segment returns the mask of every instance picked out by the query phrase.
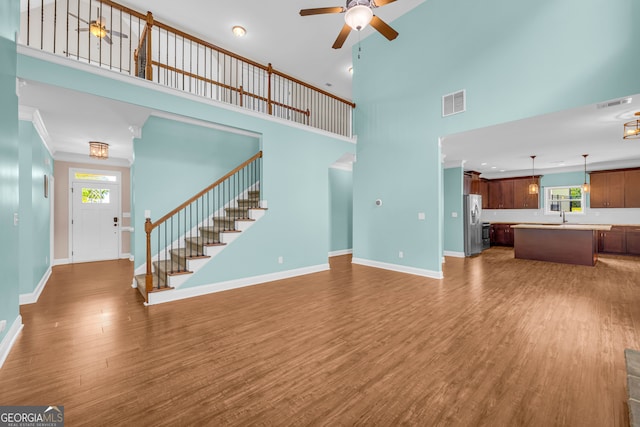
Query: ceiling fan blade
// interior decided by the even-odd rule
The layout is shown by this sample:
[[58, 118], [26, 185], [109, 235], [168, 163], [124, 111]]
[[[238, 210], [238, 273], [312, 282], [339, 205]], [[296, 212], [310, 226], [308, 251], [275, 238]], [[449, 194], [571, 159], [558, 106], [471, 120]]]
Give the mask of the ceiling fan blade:
[[76, 29], [76, 31], [83, 32], [89, 31], [89, 28], [78, 28], [80, 29]]
[[343, 45], [351, 31], [351, 27], [347, 24], [345, 24], [341, 30], [339, 34], [332, 47], [334, 49], [340, 49]]
[[128, 38], [128, 35], [124, 34], [120, 32], [116, 31], [107, 30], [111, 35], [123, 38]]
[[346, 11], [347, 10], [343, 7], [326, 7], [324, 8], [303, 9], [299, 11], [301, 16], [305, 16], [321, 14], [327, 14], [342, 13]]
[[377, 16], [373, 16], [372, 21], [371, 19], [370, 25], [374, 28], [390, 41], [394, 39], [400, 34], [379, 18]]
[[375, 7], [381, 7], [390, 3], [392, 3], [396, 1], [397, 0], [375, 0], [372, 2]]
[[73, 17], [82, 22], [90, 25], [90, 22], [86, 21], [85, 19], [81, 18], [78, 16], [70, 12], [68, 12], [69, 15]]
[[106, 41], [109, 45], [112, 45], [113, 43], [111, 39], [108, 35], [105, 35], [102, 39]]

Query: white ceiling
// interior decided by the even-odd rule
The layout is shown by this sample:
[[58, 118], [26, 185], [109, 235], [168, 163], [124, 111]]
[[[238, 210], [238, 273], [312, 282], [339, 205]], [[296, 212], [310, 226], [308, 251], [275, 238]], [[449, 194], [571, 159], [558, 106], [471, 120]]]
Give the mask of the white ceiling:
[[[351, 47], [358, 42], [358, 34], [353, 30], [342, 48], [337, 50], [331, 48], [344, 23], [344, 14], [328, 14], [302, 17], [298, 14], [301, 9], [337, 6], [345, 6], [345, 0], [279, 0], [275, 1], [253, 0], [218, 0], [214, 1], [186, 0], [177, 1], [173, 0], [121, 0], [120, 3], [142, 12], [151, 11], [156, 20], [183, 30], [232, 52], [266, 65], [270, 63], [276, 69], [342, 97], [351, 99], [351, 76], [347, 69], [352, 65]], [[374, 10], [375, 14], [388, 24], [426, 0], [398, 0]], [[243, 27], [248, 31], [243, 38], [234, 37], [231, 30], [236, 24]], [[361, 39], [369, 36], [384, 37], [368, 26], [360, 35]]]
[[[343, 97], [351, 98], [351, 75], [347, 72], [352, 60], [351, 48], [358, 40], [357, 34], [352, 33], [341, 50], [330, 48], [344, 22], [342, 14], [300, 17], [299, 9], [342, 5], [345, 1], [331, 0], [281, 0], [274, 2], [247, 0], [241, 2], [224, 0], [214, 2], [159, 0], [151, 3], [141, 0], [121, 0], [122, 4], [141, 11], [151, 9], [157, 20], [184, 30], [221, 47], [262, 63], [271, 63], [277, 69]], [[525, 175], [531, 172], [531, 155], [536, 155], [536, 174], [552, 168], [557, 171], [582, 169], [583, 161], [582, 154], [589, 153], [588, 170], [619, 166], [640, 166], [640, 142], [622, 140], [622, 123], [631, 119], [634, 111], [640, 111], [640, 95], [635, 95], [631, 104], [599, 110], [594, 105], [444, 137], [442, 147], [446, 167], [464, 164], [465, 169], [478, 171], [489, 177]], [[20, 91], [20, 105], [38, 109], [49, 133], [52, 150], [56, 159], [72, 154], [88, 160], [88, 141], [95, 140], [110, 143], [112, 158], [132, 160], [132, 127], [141, 127], [152, 111], [137, 106], [27, 81]], [[388, 23], [417, 6], [425, 0], [399, 0], [383, 7], [375, 9], [375, 13]], [[247, 28], [247, 36], [237, 39], [230, 30], [235, 24]], [[360, 36], [383, 37], [368, 27]]]
[[531, 155], [535, 155], [535, 174], [543, 174], [551, 169], [556, 172], [584, 170], [583, 154], [587, 154], [587, 170], [599, 170], [618, 167], [631, 167], [640, 166], [640, 140], [623, 140], [623, 124], [634, 119], [634, 112], [640, 111], [640, 95], [630, 95], [631, 103], [607, 108], [597, 108], [598, 103], [573, 109], [447, 136], [442, 139], [442, 153], [445, 157], [445, 167], [463, 166], [465, 170], [473, 170], [481, 173], [483, 177], [493, 178], [528, 175], [532, 173], [532, 164]]

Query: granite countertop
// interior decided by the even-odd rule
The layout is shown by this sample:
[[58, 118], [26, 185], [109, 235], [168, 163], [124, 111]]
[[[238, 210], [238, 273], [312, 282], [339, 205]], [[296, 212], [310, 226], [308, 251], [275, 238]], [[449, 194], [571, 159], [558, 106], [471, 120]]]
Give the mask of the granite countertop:
[[609, 231], [612, 227], [611, 225], [593, 224], [567, 224], [569, 223], [561, 224], [537, 224], [519, 223], [521, 224], [512, 225], [511, 228], [528, 229], [538, 229], [571, 230], [588, 230]]

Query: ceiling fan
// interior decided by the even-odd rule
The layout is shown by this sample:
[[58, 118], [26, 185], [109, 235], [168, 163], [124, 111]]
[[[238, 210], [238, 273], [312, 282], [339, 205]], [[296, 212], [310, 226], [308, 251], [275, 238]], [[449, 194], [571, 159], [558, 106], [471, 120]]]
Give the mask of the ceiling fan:
[[100, 11], [98, 8], [96, 15], [99, 17], [90, 22], [70, 12], [68, 12], [69, 15], [86, 24], [90, 26], [86, 28], [79, 28], [75, 31], [84, 32], [89, 31], [93, 35], [101, 39], [104, 39], [109, 45], [113, 44], [111, 37], [109, 35], [115, 36], [123, 38], [128, 38], [127, 35], [117, 31], [113, 31], [106, 28], [106, 18], [100, 15]]
[[346, 0], [346, 7], [330, 7], [307, 9], [300, 10], [300, 16], [323, 14], [345, 13], [345, 23], [332, 47], [337, 50], [342, 47], [352, 29], [359, 31], [363, 29], [369, 24], [389, 40], [393, 40], [398, 36], [398, 32], [396, 31], [378, 17], [373, 14], [373, 9], [397, 1], [395, 0]]

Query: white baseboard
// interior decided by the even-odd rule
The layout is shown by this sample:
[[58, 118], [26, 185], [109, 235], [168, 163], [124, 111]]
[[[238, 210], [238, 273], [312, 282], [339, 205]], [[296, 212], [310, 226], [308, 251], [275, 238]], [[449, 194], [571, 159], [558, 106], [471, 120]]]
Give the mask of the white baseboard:
[[354, 250], [350, 249], [344, 249], [346, 250], [341, 250], [333, 251], [329, 252], [328, 256], [331, 257], [345, 255], [352, 254]]
[[444, 274], [440, 271], [434, 271], [412, 267], [376, 261], [358, 258], [353, 258], [351, 263], [367, 266], [404, 273], [425, 277], [437, 279], [442, 279]]
[[444, 251], [444, 256], [447, 256], [460, 258], [464, 258], [465, 256], [464, 252], [446, 251]]
[[33, 292], [26, 294], [19, 294], [19, 305], [31, 304], [36, 303], [46, 284], [51, 275], [52, 271], [52, 267], [49, 267], [41, 279], [35, 290]]
[[64, 265], [70, 264], [72, 260], [68, 259], [54, 259], [53, 262], [53, 266]]
[[2, 367], [8, 356], [10, 351], [14, 344], [19, 334], [23, 327], [21, 315], [18, 315], [2, 341], [0, 343], [0, 368]]
[[132, 257], [130, 253], [123, 253], [121, 254], [120, 255], [120, 259], [131, 259], [131, 257]]
[[324, 271], [330, 268], [328, 264], [321, 264], [313, 266], [273, 273], [245, 278], [222, 282], [205, 285], [154, 293], [149, 293], [149, 302], [144, 305], [152, 305], [185, 299], [238, 288], [260, 284]]

